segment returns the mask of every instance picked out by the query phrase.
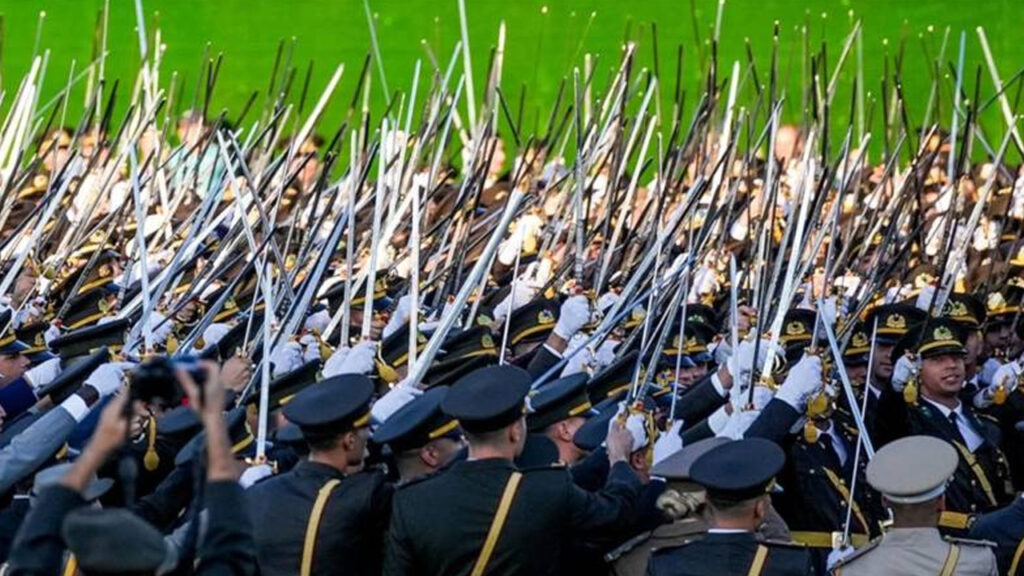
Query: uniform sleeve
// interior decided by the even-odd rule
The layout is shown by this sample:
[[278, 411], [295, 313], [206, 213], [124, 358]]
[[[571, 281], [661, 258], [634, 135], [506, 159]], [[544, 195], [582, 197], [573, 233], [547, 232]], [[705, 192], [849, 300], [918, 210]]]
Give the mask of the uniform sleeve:
[[777, 398], [772, 398], [743, 435], [747, 438], [762, 438], [773, 441], [777, 444], [782, 444], [794, 424], [798, 421], [802, 415], [786, 402]]
[[606, 482], [609, 472], [609, 464], [606, 449], [601, 447], [588, 454], [583, 460], [569, 468], [574, 483], [582, 489], [593, 492], [599, 490]]
[[139, 500], [133, 507], [133, 512], [163, 531], [170, 530], [179, 519], [181, 511], [188, 506], [192, 499], [193, 493], [193, 477], [192, 470], [193, 462], [177, 467], [157, 486], [155, 491]]
[[579, 488], [566, 477], [566, 492], [564, 500], [568, 508], [571, 530], [584, 536], [599, 536], [610, 533], [625, 525], [633, 517], [642, 486], [629, 465], [624, 462], [619, 462], [611, 467], [608, 480], [601, 492], [588, 492]]
[[16, 483], [33, 473], [55, 453], [59, 450], [77, 423], [75, 419], [64, 407], [58, 407], [52, 409], [14, 437], [10, 444], [0, 450], [0, 493], [7, 492]]
[[904, 437], [908, 434], [908, 419], [907, 406], [902, 394], [898, 393], [887, 384], [881, 391], [878, 401], [874, 427], [874, 437], [876, 449], [891, 441]]
[[712, 381], [713, 374], [706, 377], [682, 394], [677, 402], [675, 418], [684, 420], [685, 425], [693, 425], [708, 417], [727, 402], [727, 397], [720, 394]]
[[536, 380], [562, 359], [559, 356], [550, 350], [546, 345], [541, 344], [526, 368], [533, 380]]
[[80, 494], [60, 485], [43, 490], [25, 519], [12, 545], [12, 552], [9, 559], [9, 574], [20, 576], [48, 576], [60, 574], [64, 548], [60, 532], [64, 518], [73, 510], [86, 504]]
[[382, 572], [384, 576], [411, 576], [416, 574], [411, 544], [399, 498], [393, 500], [389, 524], [386, 537], [384, 561]]
[[221, 481], [206, 484], [206, 499], [208, 514], [208, 529], [199, 549], [199, 568], [194, 573], [198, 576], [247, 576], [256, 574], [256, 551], [252, 523], [246, 507], [243, 490], [236, 481]]
[[387, 546], [387, 534], [394, 493], [394, 486], [387, 482], [382, 474], [376, 474], [376, 483], [373, 490], [368, 508], [368, 516], [363, 529], [369, 530], [375, 541], [370, 544], [377, 552], [370, 555], [376, 563], [372, 568], [372, 573], [377, 574], [381, 573], [383, 560]]

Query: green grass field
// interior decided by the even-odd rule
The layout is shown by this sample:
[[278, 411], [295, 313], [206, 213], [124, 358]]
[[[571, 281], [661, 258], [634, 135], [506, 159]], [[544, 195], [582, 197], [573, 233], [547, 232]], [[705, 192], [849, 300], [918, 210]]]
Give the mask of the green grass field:
[[[921, 122], [931, 83], [930, 59], [936, 55], [947, 25], [951, 30], [945, 61], [955, 62], [960, 30], [966, 31], [968, 94], [973, 93], [975, 66], [984, 66], [975, 27], [984, 26], [1004, 81], [1024, 66], [1024, 30], [1019, 25], [1024, 9], [1021, 0], [983, 0], [967, 3], [957, 0], [728, 0], [721, 28], [720, 75], [727, 75], [734, 60], [746, 61], [744, 39], [749, 37], [763, 83], [767, 71], [773, 20], [780, 20], [782, 31], [780, 73], [792, 90], [786, 109], [787, 119], [798, 119], [802, 113], [798, 88], [802, 80], [800, 26], [809, 22], [808, 42], [815, 51], [827, 39], [830, 68], [834, 66], [853, 17], [864, 20], [863, 63], [866, 89], [877, 96], [887, 58], [890, 71], [901, 42], [905, 41], [904, 90], [912, 125]], [[684, 48], [683, 86], [687, 93], [687, 110], [695, 103], [709, 46], [695, 41], [697, 31], [705, 39], [715, 22], [716, 0], [467, 0], [475, 85], [481, 93], [491, 47], [495, 44], [499, 22], [507, 23], [507, 39], [503, 86], [514, 109], [525, 89], [524, 131], [542, 130], [560, 82], [588, 52], [598, 57], [598, 87], [604, 87], [608, 69], [617, 64], [622, 40], [627, 36], [640, 41], [639, 65], [654, 68], [651, 22], [657, 22], [658, 66], [662, 78], [664, 103], [669, 102], [674, 88], [677, 46]], [[341, 87], [328, 112], [325, 131], [334, 131], [351, 96], [364, 57], [371, 45], [362, 0], [144, 0], [148, 33], [158, 26], [167, 49], [161, 77], [166, 84], [174, 70], [185, 80], [184, 104], [190, 106], [207, 41], [213, 54], [224, 52], [223, 67], [211, 106], [212, 113], [226, 107], [236, 112], [253, 91], [260, 91], [262, 104], [279, 39], [296, 38], [292, 62], [299, 70], [296, 81], [300, 88], [307, 66], [312, 62], [311, 100], [315, 100], [338, 62], [347, 64]], [[42, 103], [66, 83], [73, 59], [79, 71], [92, 58], [94, 25], [103, 0], [0, 0], [0, 10], [7, 18], [2, 58], [2, 86], [13, 93], [33, 54], [38, 13], [46, 11], [40, 45], [51, 52]], [[415, 60], [428, 64], [421, 38], [446, 63], [460, 34], [456, 0], [371, 0], [390, 91], [408, 90]], [[108, 76], [132, 84], [139, 56], [134, 3], [130, 0], [111, 0]], [[846, 118], [856, 61], [849, 59], [835, 100]], [[84, 98], [81, 82], [72, 100], [69, 121], [76, 120]], [[378, 112], [383, 101], [380, 78], [374, 69], [373, 86]], [[986, 68], [982, 70], [982, 98], [994, 91]], [[987, 123], [995, 140], [1003, 131], [992, 113]]]

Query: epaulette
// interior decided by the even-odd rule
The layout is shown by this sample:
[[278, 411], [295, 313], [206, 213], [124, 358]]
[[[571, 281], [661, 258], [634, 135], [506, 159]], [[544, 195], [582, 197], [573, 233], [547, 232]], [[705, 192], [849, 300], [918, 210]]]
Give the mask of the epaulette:
[[525, 473], [541, 471], [551, 471], [555, 470], [562, 471], [567, 469], [567, 466], [561, 462], [554, 462], [554, 463], [543, 465], [518, 468], [519, 472]]
[[651, 555], [652, 557], [657, 555], [666, 554], [684, 547], [700, 540], [699, 536], [694, 538], [685, 540], [683, 542], [658, 548], [652, 549]]
[[947, 536], [942, 537], [946, 542], [969, 546], [986, 547], [990, 547], [994, 548], [998, 546], [997, 543], [991, 541], [985, 540], [961, 538]]
[[979, 412], [975, 412], [974, 415], [979, 418], [982, 418], [991, 422], [998, 425], [1000, 420], [991, 414]]
[[882, 539], [881, 536], [870, 541], [850, 554], [838, 560], [832, 568], [832, 574], [837, 573], [839, 568], [850, 563], [878, 546]]
[[799, 542], [779, 540], [766, 539], [761, 541], [762, 544], [773, 547], [785, 547], [789, 548], [802, 549], [808, 547], [804, 544]]

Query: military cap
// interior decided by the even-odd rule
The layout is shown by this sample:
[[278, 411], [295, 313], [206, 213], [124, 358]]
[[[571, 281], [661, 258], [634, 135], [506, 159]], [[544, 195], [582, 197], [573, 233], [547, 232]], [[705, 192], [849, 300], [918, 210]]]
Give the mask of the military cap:
[[393, 453], [397, 453], [419, 448], [438, 438], [455, 437], [461, 434], [457, 421], [442, 411], [441, 403], [450, 389], [444, 386], [431, 388], [406, 404], [394, 413], [378, 427], [373, 436], [374, 442], [381, 445], [388, 445]]
[[[897, 303], [878, 306], [870, 311], [865, 320], [865, 325], [869, 330], [875, 330], [876, 340], [880, 345], [892, 345], [908, 332], [914, 325], [924, 321], [927, 316], [926, 312], [908, 304]], [[877, 329], [875, 329], [875, 322], [877, 318]]]
[[713, 308], [707, 305], [699, 303], [686, 303], [686, 321], [687, 325], [699, 323], [713, 330], [712, 334], [715, 333], [719, 323], [717, 314]]
[[972, 295], [960, 293], [951, 293], [942, 308], [942, 316], [949, 318], [967, 328], [974, 329], [978, 329], [986, 320], [987, 316], [985, 305], [979, 300]]
[[72, 394], [93, 371], [101, 365], [110, 361], [110, 352], [106, 347], [102, 347], [89, 356], [76, 358], [69, 361], [60, 375], [46, 385], [36, 391], [37, 397], [41, 398], [49, 396], [55, 404], [62, 401]]
[[575, 433], [573, 437], [573, 443], [582, 450], [589, 452], [598, 449], [604, 442], [608, 433], [609, 423], [619, 411], [619, 405], [625, 394], [621, 393], [607, 399], [594, 406], [595, 415], [589, 418]]
[[[57, 279], [50, 293], [56, 302], [61, 302], [72, 296], [70, 292], [81, 278], [82, 281], [77, 290], [77, 294], [84, 294], [94, 289], [108, 285], [118, 273], [121, 256], [118, 252], [105, 248], [96, 258], [91, 268], [87, 269], [88, 261], [83, 263]], [[89, 259], [98, 247], [98, 243], [106, 233], [100, 232], [99, 240], [95, 243], [88, 244], [71, 256], [68, 260]]]
[[[321, 367], [320, 359], [314, 359], [293, 370], [273, 378], [269, 384], [268, 405], [269, 410], [273, 411], [287, 404], [294, 398], [296, 394], [317, 382], [317, 375]], [[260, 394], [258, 388], [254, 387], [246, 398], [245, 404], [254, 408], [258, 406], [260, 399]]]
[[751, 499], [764, 494], [773, 486], [775, 477], [785, 464], [785, 455], [781, 448], [772, 441], [760, 438], [748, 438], [726, 443], [711, 449], [693, 461], [690, 468], [690, 476], [693, 481], [705, 487], [710, 498], [738, 502]]
[[948, 442], [934, 437], [917, 435], [905, 437], [889, 443], [882, 447], [871, 460], [867, 466], [866, 477], [869, 484], [892, 502], [900, 504], [913, 504], [925, 502], [939, 497], [945, 490], [946, 484], [956, 470], [959, 458], [955, 449]]
[[871, 347], [870, 335], [868, 332], [868, 327], [862, 323], [858, 323], [853, 329], [848, 345], [843, 351], [842, 356], [843, 364], [847, 366], [862, 366], [868, 364]]
[[963, 344], [965, 337], [962, 327], [952, 320], [945, 318], [934, 318], [928, 322], [917, 326], [895, 345], [892, 358], [898, 358], [908, 351], [918, 354], [921, 358], [927, 358], [952, 354], [961, 356], [966, 354], [966, 349]]
[[187, 406], [179, 406], [166, 413], [157, 420], [157, 434], [161, 436], [168, 436], [177, 438], [186, 441], [190, 439], [203, 430], [203, 426], [202, 422], [191, 407]]
[[1007, 286], [1001, 290], [992, 292], [986, 297], [985, 306], [987, 316], [986, 327], [992, 327], [1012, 322], [1020, 313], [1022, 309], [1020, 303], [1020, 296], [1012, 292]]
[[443, 351], [442, 362], [451, 362], [482, 355], [497, 356], [498, 350], [490, 329], [485, 326], [475, 326], [470, 328], [456, 331], [448, 334], [440, 347]]
[[553, 424], [574, 417], [581, 417], [585, 418], [597, 414], [593, 410], [587, 391], [588, 374], [581, 372], [546, 383], [533, 393], [530, 398], [530, 403], [532, 411], [527, 417], [527, 424], [530, 432], [536, 432], [541, 431]]
[[[393, 383], [398, 381], [397, 369], [408, 364], [409, 348], [409, 336], [410, 326], [407, 322], [382, 340], [377, 351], [376, 365], [378, 374], [385, 380]], [[417, 335], [417, 351], [422, 350], [426, 345], [427, 339], [420, 331]]]
[[111, 282], [101, 286], [85, 292], [80, 292], [69, 301], [66, 313], [61, 320], [62, 324], [69, 330], [76, 330], [84, 327], [96, 325], [102, 319], [109, 315], [112, 309], [111, 299], [115, 297], [119, 291], [119, 287]]
[[160, 531], [135, 514], [123, 508], [113, 509], [80, 508], [68, 514], [63, 523], [61, 532], [68, 549], [75, 557], [81, 570], [89, 574], [167, 574], [176, 567], [177, 555], [170, 550], [171, 544], [166, 543]]
[[538, 298], [512, 312], [508, 321], [509, 325], [508, 344], [512, 346], [525, 343], [539, 342], [545, 340], [554, 328], [560, 312], [560, 302], [556, 299]]
[[438, 386], [449, 386], [463, 376], [477, 369], [497, 364], [498, 357], [489, 355], [479, 355], [453, 361], [442, 361], [433, 363], [424, 377], [424, 384], [429, 387]]
[[300, 428], [296, 425], [292, 423], [287, 423], [274, 431], [273, 435], [273, 439], [278, 442], [288, 445], [294, 449], [299, 448], [304, 448], [306, 443]]
[[672, 342], [664, 349], [663, 354], [670, 356], [685, 355], [695, 362], [702, 363], [710, 363], [713, 359], [708, 350], [708, 345], [713, 341], [716, 331], [709, 326], [700, 322], [687, 322], [682, 335], [680, 334], [678, 319], [674, 324], [672, 330]]
[[933, 286], [939, 279], [940, 273], [936, 266], [929, 264], [918, 264], [910, 270], [906, 278], [906, 285], [910, 287], [909, 297], [914, 298], [925, 286]]
[[19, 340], [14, 330], [10, 330], [13, 313], [11, 309], [5, 309], [0, 315], [0, 347], [0, 355], [15, 355], [22, 354], [31, 349], [27, 344]]
[[[24, 343], [29, 347], [21, 353], [28, 357], [32, 365], [37, 365], [56, 357], [56, 356], [49, 351], [48, 346], [45, 340], [45, 333], [50, 327], [49, 323], [40, 321], [27, 324], [21, 326], [15, 330], [15, 334], [18, 340]], [[0, 322], [2, 322], [2, 317], [0, 317]]]
[[817, 318], [817, 313], [813, 310], [802, 308], [794, 308], [787, 311], [784, 316], [782, 330], [778, 340], [786, 348], [787, 354], [794, 349], [801, 349], [811, 343]]
[[532, 380], [528, 372], [512, 366], [504, 365], [487, 367], [476, 370], [464, 376], [457, 381], [442, 401], [441, 407], [443, 411], [460, 422], [462, 428], [471, 433], [481, 433], [497, 430], [514, 422], [524, 415], [526, 397], [530, 389]]
[[[44, 468], [35, 474], [31, 491], [31, 496], [36, 497], [44, 490], [59, 483], [72, 467], [74, 463], [66, 462]], [[114, 483], [113, 479], [107, 478], [98, 478], [93, 474], [81, 495], [83, 500], [87, 502], [95, 501], [108, 492]]]
[[370, 418], [369, 407], [374, 387], [369, 378], [358, 374], [343, 374], [322, 381], [301, 391], [284, 408], [284, 414], [287, 419], [300, 427], [304, 436], [308, 439], [336, 436], [351, 430], [368, 426]]
[[628, 389], [632, 384], [636, 362], [639, 352], [634, 350], [624, 355], [593, 376], [588, 386], [588, 394], [592, 404], [597, 404]]
[[[392, 302], [388, 295], [388, 275], [386, 270], [380, 270], [376, 274], [373, 295], [374, 299], [373, 306], [374, 310], [383, 310], [389, 308]], [[331, 286], [321, 293], [319, 299], [326, 299], [331, 310], [338, 310], [343, 306], [345, 298], [345, 283], [343, 279], [338, 279]], [[350, 307], [354, 309], [363, 309], [365, 304], [365, 289], [355, 290], [350, 301]]]
[[[227, 411], [224, 417], [229, 439], [232, 445], [231, 452], [237, 458], [255, 455], [255, 438], [248, 424], [246, 410], [240, 406]], [[181, 466], [193, 460], [205, 444], [205, 431], [193, 436], [177, 454], [175, 458], [175, 466]], [[159, 434], [160, 424], [159, 420], [157, 426]]]
[[652, 475], [664, 478], [670, 481], [685, 481], [691, 479], [691, 467], [698, 458], [711, 450], [732, 441], [731, 438], [715, 436], [686, 445], [680, 450], [672, 454], [656, 464], [651, 470]]

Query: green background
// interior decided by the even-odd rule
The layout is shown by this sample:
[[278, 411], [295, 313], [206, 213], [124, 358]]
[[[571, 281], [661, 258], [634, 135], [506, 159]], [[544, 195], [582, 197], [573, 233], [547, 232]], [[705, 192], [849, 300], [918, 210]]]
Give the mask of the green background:
[[[809, 22], [808, 40], [815, 50], [827, 38], [829, 66], [833, 68], [851, 23], [850, 11], [863, 20], [865, 87], [877, 96], [887, 58], [890, 68], [901, 40], [905, 41], [904, 88], [911, 125], [920, 124], [932, 79], [926, 49], [935, 57], [946, 25], [952, 28], [945, 61], [955, 62], [959, 31], [966, 30], [968, 94], [972, 94], [977, 64], [984, 66], [975, 27], [984, 26], [1004, 81], [1024, 66], [1024, 3], [1020, 0], [903, 0], [727, 0], [721, 31], [720, 76], [727, 75], [734, 59], [746, 60], [744, 39], [749, 37], [763, 83], [767, 71], [773, 20], [781, 21], [780, 73], [792, 90], [785, 111], [787, 119], [800, 119], [801, 39], [799, 27]], [[482, 93], [490, 48], [495, 44], [500, 20], [508, 25], [503, 87], [514, 110], [525, 86], [524, 133], [542, 132], [560, 82], [587, 51], [599, 57], [597, 87], [606, 85], [609, 68], [617, 64], [621, 42], [628, 35], [640, 42], [639, 66], [653, 67], [651, 23], [656, 21], [664, 103], [669, 104], [674, 86], [677, 45], [685, 49], [683, 79], [688, 111], [693, 106], [702, 76], [701, 56], [708, 58], [709, 46], [695, 42], [695, 27], [705, 39], [715, 22], [716, 0], [654, 0], [630, 2], [607, 0], [467, 0], [476, 91]], [[159, 26], [167, 49], [161, 73], [165, 84], [175, 70], [185, 79], [185, 104], [191, 104], [205, 45], [209, 41], [212, 54], [224, 52], [223, 66], [210, 109], [212, 114], [227, 106], [234, 116], [254, 90], [262, 94], [255, 104], [261, 107], [279, 39], [296, 38], [292, 62], [299, 69], [293, 94], [296, 101], [307, 66], [313, 60], [309, 110], [338, 62], [346, 63], [346, 72], [320, 132], [331, 134], [342, 119], [370, 42], [362, 1], [286, 0], [145, 0], [147, 32]], [[92, 57], [94, 25], [103, 0], [0, 0], [6, 26], [1, 68], [6, 107], [32, 57], [39, 11], [46, 10], [40, 45], [51, 51], [42, 103], [65, 84], [72, 58], [80, 69]], [[456, 0], [371, 0], [390, 91], [409, 89], [415, 59], [427, 59], [420, 41], [424, 38], [444, 64], [460, 34]], [[119, 77], [130, 87], [138, 64], [139, 52], [134, 1], [111, 0], [108, 78]], [[836, 97], [837, 121], [845, 121], [856, 60], [850, 58]], [[1004, 131], [995, 106], [985, 114], [990, 139], [995, 146]], [[72, 98], [69, 122], [77, 120], [83, 102], [82, 82]], [[382, 93], [376, 69], [372, 70], [376, 111], [381, 111]], [[993, 93], [987, 69], [983, 68], [982, 97]], [[951, 85], [948, 81], [943, 93], [947, 103]], [[745, 98], [751, 102], [752, 86], [747, 85]], [[121, 97], [118, 110], [123, 112], [127, 98]], [[948, 105], [942, 112], [948, 124]], [[1012, 102], [1016, 89], [1007, 91]]]

